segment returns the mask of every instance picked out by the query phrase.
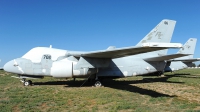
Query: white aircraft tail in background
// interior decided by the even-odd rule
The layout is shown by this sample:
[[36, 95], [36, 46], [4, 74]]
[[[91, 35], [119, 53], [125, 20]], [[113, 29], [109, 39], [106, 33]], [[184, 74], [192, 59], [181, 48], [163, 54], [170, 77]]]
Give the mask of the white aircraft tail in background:
[[193, 58], [193, 56], [194, 54], [197, 41], [197, 39], [195, 38], [191, 38], [184, 44], [183, 48], [182, 48], [176, 53], [179, 54], [189, 54], [189, 55], [178, 58], [176, 58], [172, 60], [168, 61], [172, 63], [171, 64], [167, 66], [166, 65], [165, 72], [169, 72], [178, 70], [187, 68], [188, 67], [192, 67], [193, 62], [198, 61], [200, 60], [200, 58]]

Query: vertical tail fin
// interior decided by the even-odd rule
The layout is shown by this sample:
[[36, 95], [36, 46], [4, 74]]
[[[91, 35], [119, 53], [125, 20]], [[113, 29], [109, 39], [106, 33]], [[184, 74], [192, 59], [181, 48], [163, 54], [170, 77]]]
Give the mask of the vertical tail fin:
[[176, 53], [188, 54], [192, 54], [188, 56], [185, 56], [177, 59], [192, 59], [193, 57], [193, 55], [195, 50], [197, 39], [195, 38], [191, 38], [184, 44], [183, 48], [182, 48]]
[[[164, 19], [143, 38], [136, 46], [140, 46], [144, 43], [149, 42], [155, 42], [166, 43], [170, 43], [174, 29], [176, 22], [177, 21], [172, 20]], [[157, 55], [166, 55], [167, 53], [167, 49], [165, 50], [155, 51], [159, 54]]]

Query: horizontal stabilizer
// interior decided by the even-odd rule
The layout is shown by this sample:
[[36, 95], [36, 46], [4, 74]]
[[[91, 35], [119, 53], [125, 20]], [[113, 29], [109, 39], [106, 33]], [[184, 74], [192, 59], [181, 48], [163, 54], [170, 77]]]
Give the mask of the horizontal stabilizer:
[[189, 55], [191, 54], [170, 54], [172, 55], [167, 55], [154, 57], [143, 59], [146, 61], [161, 61], [168, 60], [180, 57]]
[[181, 48], [182, 46], [182, 44], [178, 43], [160, 43], [150, 42], [148, 43], [143, 43], [142, 46], [145, 47], [163, 47], [176, 48]]
[[200, 58], [193, 58], [191, 59], [181, 59], [169, 60], [172, 61], [178, 61], [187, 62], [191, 62], [200, 61]]
[[77, 56], [77, 53], [75, 57], [79, 57], [83, 56], [85, 57], [102, 58], [117, 58], [127, 56], [139, 54], [148, 52], [160, 50], [164, 49], [173, 48], [181, 48], [182, 46], [182, 44], [178, 43], [144, 43], [140, 46], [127, 47], [123, 48], [118, 48], [107, 50], [94, 51], [86, 53], [82, 53], [78, 55]]

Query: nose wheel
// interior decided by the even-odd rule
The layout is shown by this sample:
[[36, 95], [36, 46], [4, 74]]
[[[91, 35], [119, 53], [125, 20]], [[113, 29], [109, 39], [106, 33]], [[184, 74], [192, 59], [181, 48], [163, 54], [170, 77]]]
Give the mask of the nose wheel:
[[32, 82], [33, 81], [29, 80], [24, 82], [24, 86], [28, 86], [32, 85]]
[[22, 79], [21, 82], [22, 82], [24, 86], [31, 86], [32, 85], [32, 81], [30, 80], [26, 81], [26, 79]]

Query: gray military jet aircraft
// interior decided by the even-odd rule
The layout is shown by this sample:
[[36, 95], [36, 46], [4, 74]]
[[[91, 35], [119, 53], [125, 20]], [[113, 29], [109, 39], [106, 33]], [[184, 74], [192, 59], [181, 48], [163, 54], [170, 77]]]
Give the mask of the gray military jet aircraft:
[[164, 70], [166, 72], [172, 72], [178, 70], [184, 69], [192, 66], [192, 63], [196, 61], [200, 61], [200, 58], [193, 58], [193, 57], [195, 50], [197, 39], [195, 38], [190, 38], [177, 53], [178, 54], [190, 54], [190, 55], [178, 58], [173, 59], [168, 61], [169, 64], [167, 65], [166, 66]]
[[[31, 85], [32, 81], [25, 79], [30, 78], [42, 78], [48, 76], [58, 78], [88, 78], [88, 80], [95, 80], [94, 86], [102, 86], [101, 79], [106, 78], [112, 78], [127, 77], [145, 74], [152, 73], [163, 70], [165, 68], [166, 62], [162, 60], [160, 61], [155, 60], [156, 58], [161, 57], [166, 55], [167, 51], [166, 49], [171, 48], [181, 48], [183, 44], [177, 43], [170, 43], [171, 38], [175, 27], [176, 21], [164, 19], [142, 39], [136, 46], [120, 48], [110, 47], [108, 49], [104, 50], [85, 52], [70, 51], [52, 48], [42, 47], [37, 47], [32, 49], [20, 58], [15, 59], [8, 62], [4, 65], [4, 70], [13, 73], [18, 74], [18, 78], [22, 79], [25, 86]], [[170, 57], [178, 57], [174, 55]]]

